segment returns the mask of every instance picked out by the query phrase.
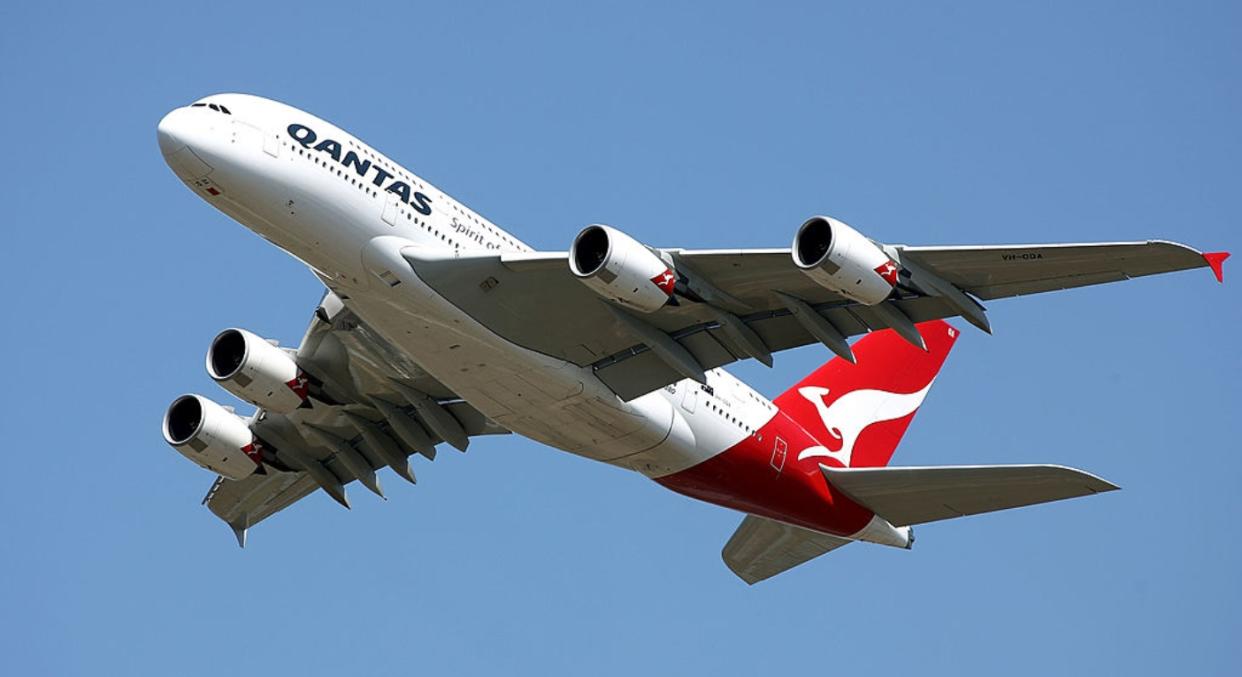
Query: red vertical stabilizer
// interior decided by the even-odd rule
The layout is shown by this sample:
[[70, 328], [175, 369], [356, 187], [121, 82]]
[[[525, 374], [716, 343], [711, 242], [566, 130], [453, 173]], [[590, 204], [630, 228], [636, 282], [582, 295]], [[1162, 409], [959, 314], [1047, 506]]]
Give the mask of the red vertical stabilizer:
[[775, 404], [823, 446], [802, 452], [802, 458], [816, 457], [829, 466], [854, 467], [878, 467], [887, 465], [957, 338], [959, 331], [940, 319], [917, 324], [927, 347], [925, 352], [891, 331], [874, 332], [853, 344], [855, 365], [839, 357], [828, 362], [774, 400]]

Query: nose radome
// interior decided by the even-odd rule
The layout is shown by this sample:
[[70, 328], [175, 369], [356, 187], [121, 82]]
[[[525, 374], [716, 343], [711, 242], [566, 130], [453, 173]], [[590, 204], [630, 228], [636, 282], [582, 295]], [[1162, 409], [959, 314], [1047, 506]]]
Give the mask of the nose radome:
[[187, 119], [188, 110], [184, 108], [177, 108], [165, 115], [158, 124], [157, 129], [158, 142], [162, 154], [166, 156], [172, 155], [187, 145], [189, 126]]
[[157, 125], [157, 138], [161, 152], [166, 162], [175, 173], [184, 180], [193, 180], [207, 175], [212, 171], [212, 167], [206, 163], [194, 149], [197, 145], [201, 152], [207, 140], [203, 133], [202, 120], [187, 108], [178, 108], [165, 115]]

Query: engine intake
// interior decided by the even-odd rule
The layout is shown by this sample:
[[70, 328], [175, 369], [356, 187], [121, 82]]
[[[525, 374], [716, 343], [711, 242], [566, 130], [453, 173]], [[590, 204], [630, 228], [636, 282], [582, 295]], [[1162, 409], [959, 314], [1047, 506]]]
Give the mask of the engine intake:
[[233, 480], [239, 480], [249, 476], [261, 468], [263, 444], [255, 436], [244, 419], [226, 410], [215, 402], [196, 394], [187, 394], [176, 399], [169, 407], [164, 417], [163, 434], [166, 442], [184, 456], [200, 466]]
[[581, 231], [575, 239], [569, 251], [569, 265], [572, 273], [589, 288], [604, 298], [645, 313], [655, 312], [668, 303], [673, 294], [677, 278], [672, 268], [650, 249], [617, 229], [602, 225], [591, 225]]
[[792, 254], [795, 265], [820, 285], [849, 299], [868, 306], [878, 305], [890, 296], [898, 281], [898, 267], [879, 246], [845, 223], [831, 217], [817, 216], [806, 221], [799, 229], [793, 241]]
[[262, 408], [279, 413], [289, 413], [300, 407], [306, 406], [310, 387], [310, 380], [290, 354], [249, 331], [234, 328], [223, 331], [213, 340], [206, 356], [206, 367], [210, 376], [225, 389], [240, 398]]

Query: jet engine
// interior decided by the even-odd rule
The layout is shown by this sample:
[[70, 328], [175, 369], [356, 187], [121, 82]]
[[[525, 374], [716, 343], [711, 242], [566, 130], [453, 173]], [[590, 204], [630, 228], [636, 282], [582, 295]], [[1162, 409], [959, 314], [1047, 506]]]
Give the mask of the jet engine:
[[792, 252], [794, 263], [818, 284], [849, 299], [873, 307], [888, 298], [897, 283], [899, 268], [879, 246], [843, 222], [830, 217], [817, 216], [808, 220], [800, 227], [793, 241]]
[[653, 251], [619, 230], [604, 225], [591, 225], [580, 232], [575, 239], [569, 253], [569, 263], [572, 273], [587, 286], [602, 297], [644, 313], [654, 312], [668, 303], [673, 294], [676, 281], [676, 273]]
[[175, 400], [164, 415], [163, 434], [166, 442], [183, 455], [200, 466], [233, 480], [239, 480], [249, 476], [261, 468], [262, 442], [256, 438], [245, 420], [209, 399], [195, 394], [187, 394]]
[[240, 398], [262, 408], [279, 413], [289, 413], [306, 404], [310, 385], [309, 378], [299, 367], [290, 354], [252, 333], [241, 329], [227, 329], [219, 334], [212, 342], [206, 357], [206, 367], [210, 376], [225, 389]]

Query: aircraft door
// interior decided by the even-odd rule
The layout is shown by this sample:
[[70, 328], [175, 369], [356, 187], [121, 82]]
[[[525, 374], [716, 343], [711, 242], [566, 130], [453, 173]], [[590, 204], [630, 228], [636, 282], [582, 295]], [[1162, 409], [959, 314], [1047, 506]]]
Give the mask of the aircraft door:
[[264, 152], [273, 157], [278, 158], [280, 145], [276, 134], [271, 128], [264, 130], [263, 145]]
[[232, 142], [239, 147], [244, 149], [248, 152], [256, 152], [262, 145], [263, 132], [257, 126], [241, 120], [234, 120], [232, 123]]
[[776, 435], [775, 439], [773, 452], [770, 463], [771, 467], [775, 469], [778, 474], [782, 471], [786, 460], [788, 446], [785, 440]]
[[257, 126], [242, 120], [234, 120], [232, 126], [232, 134], [233, 142], [248, 151], [262, 148], [263, 152], [272, 157], [279, 157], [279, 142], [274, 131], [261, 129]]
[[383, 209], [382, 216], [383, 221], [389, 225], [395, 227], [399, 211], [398, 205], [400, 200], [395, 193], [387, 193], [385, 205]]
[[683, 409], [688, 413], [694, 413], [696, 408], [699, 391], [698, 385], [690, 385], [686, 387], [682, 402]]

